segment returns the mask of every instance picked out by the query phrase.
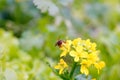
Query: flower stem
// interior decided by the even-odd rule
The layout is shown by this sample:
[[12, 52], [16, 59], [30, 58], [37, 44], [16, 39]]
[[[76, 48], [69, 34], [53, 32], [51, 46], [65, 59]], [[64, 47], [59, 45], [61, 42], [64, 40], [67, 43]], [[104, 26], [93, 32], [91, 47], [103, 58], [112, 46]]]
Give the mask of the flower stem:
[[76, 67], [76, 63], [74, 63], [72, 69], [70, 73], [70, 78], [72, 78], [74, 71]]

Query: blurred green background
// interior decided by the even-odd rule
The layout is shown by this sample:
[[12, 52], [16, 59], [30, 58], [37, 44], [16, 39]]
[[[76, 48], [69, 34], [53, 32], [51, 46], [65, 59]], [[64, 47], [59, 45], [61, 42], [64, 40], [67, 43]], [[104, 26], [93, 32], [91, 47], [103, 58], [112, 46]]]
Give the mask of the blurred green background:
[[[60, 50], [56, 47], [55, 46], [56, 41], [60, 39], [66, 40], [67, 39], [71, 39], [75, 38], [80, 37], [83, 39], [91, 39], [92, 42], [96, 42], [97, 43], [97, 47], [101, 52], [100, 54], [101, 60], [105, 60], [106, 66], [103, 71], [102, 70], [98, 76], [95, 71], [91, 71], [91, 75], [94, 77], [97, 77], [97, 80], [120, 80], [120, 0], [52, 0], [50, 1], [54, 4], [58, 6], [59, 12], [57, 15], [52, 15], [54, 16], [49, 15], [48, 11], [43, 13], [33, 4], [33, 0], [0, 0], [0, 80], [61, 80], [60, 78], [53, 73], [51, 68], [49, 67], [48, 62], [52, 67], [59, 59]], [[42, 0], [37, 0], [40, 1]], [[54, 7], [53, 10], [54, 12]]]

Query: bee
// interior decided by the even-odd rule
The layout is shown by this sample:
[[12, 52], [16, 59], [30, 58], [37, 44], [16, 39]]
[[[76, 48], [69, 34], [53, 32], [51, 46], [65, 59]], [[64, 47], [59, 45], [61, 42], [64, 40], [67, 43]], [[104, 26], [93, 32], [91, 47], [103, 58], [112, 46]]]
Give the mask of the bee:
[[60, 48], [61, 47], [63, 43], [64, 43], [66, 42], [62, 40], [58, 40], [55, 45], [56, 46], [58, 46]]

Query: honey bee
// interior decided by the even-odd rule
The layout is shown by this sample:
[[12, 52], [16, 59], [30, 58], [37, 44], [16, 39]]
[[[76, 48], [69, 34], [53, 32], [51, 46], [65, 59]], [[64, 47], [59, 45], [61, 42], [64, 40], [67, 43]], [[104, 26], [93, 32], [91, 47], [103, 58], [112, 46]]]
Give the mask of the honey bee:
[[64, 43], [66, 42], [62, 40], [58, 40], [55, 45], [56, 46], [61, 47], [63, 43]]

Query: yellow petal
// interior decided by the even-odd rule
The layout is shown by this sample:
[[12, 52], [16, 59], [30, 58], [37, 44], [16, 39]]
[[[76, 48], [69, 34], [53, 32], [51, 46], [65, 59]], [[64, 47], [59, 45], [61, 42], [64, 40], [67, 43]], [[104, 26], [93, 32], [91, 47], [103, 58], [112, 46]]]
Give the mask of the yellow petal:
[[96, 78], [91, 79], [94, 80], [96, 80]]
[[53, 67], [56, 69], [60, 69], [60, 67], [61, 66], [57, 65]]
[[101, 70], [104, 66], [105, 68], [105, 62], [104, 61], [100, 61], [99, 63], [100, 67]]
[[78, 62], [79, 61], [79, 57], [76, 56], [74, 59], [75, 62]]
[[76, 52], [72, 50], [70, 53], [70, 56], [75, 57], [76, 56]]
[[63, 70], [64, 69], [60, 69], [59, 72], [59, 74], [62, 74]]
[[81, 38], [76, 38], [78, 39], [74, 39], [72, 42], [73, 46], [75, 46], [79, 44], [81, 42]]
[[86, 52], [81, 52], [80, 55], [81, 53], [81, 58], [88, 58], [88, 53]]
[[94, 64], [94, 66], [98, 69], [98, 73], [99, 75], [99, 70], [101, 70], [104, 66], [105, 68], [105, 63], [102, 61], [99, 62]]
[[66, 42], [69, 46], [73, 43], [72, 42], [71, 40], [67, 40]]
[[91, 46], [91, 50], [94, 51], [96, 50], [96, 43], [92, 43]]
[[83, 65], [81, 67], [81, 73], [85, 74], [86, 75], [90, 74], [89, 73], [88, 69]]
[[83, 48], [82, 46], [77, 46], [76, 49], [77, 52], [82, 52]]
[[67, 51], [63, 51], [60, 56], [61, 57], [62, 57], [67, 55]]

